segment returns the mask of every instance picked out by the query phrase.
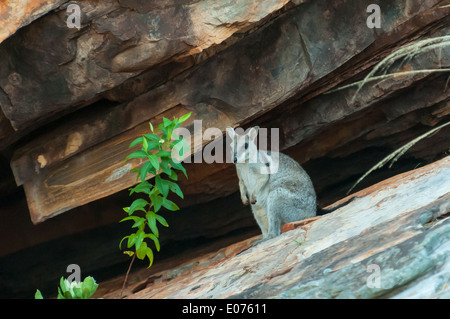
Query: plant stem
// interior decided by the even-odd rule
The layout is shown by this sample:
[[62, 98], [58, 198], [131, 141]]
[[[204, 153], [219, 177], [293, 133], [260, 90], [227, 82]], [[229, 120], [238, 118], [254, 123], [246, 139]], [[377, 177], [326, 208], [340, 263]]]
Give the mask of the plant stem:
[[131, 268], [136, 256], [136, 252], [134, 255], [133, 253], [133, 257], [131, 261], [125, 277], [122, 288], [121, 293], [121, 297], [122, 297], [126, 284]]

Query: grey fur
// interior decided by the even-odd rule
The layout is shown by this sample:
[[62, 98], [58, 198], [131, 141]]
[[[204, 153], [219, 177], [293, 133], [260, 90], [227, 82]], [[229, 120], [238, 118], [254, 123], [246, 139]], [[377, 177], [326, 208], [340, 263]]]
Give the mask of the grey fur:
[[[295, 160], [285, 154], [274, 152], [268, 153], [264, 151], [256, 150], [256, 138], [258, 127], [252, 128], [247, 134], [239, 135], [230, 127], [226, 130], [236, 146], [234, 150], [234, 159], [239, 180], [239, 185], [242, 201], [246, 206], [250, 203], [253, 214], [262, 232], [262, 241], [280, 235], [283, 224], [316, 216], [316, 196], [313, 185], [309, 176]], [[278, 156], [278, 170], [270, 174], [265, 174], [261, 171], [269, 166], [262, 160], [268, 158], [270, 162]], [[246, 140], [248, 145], [254, 145], [258, 160], [253, 162], [249, 161], [249, 147], [243, 149]]]

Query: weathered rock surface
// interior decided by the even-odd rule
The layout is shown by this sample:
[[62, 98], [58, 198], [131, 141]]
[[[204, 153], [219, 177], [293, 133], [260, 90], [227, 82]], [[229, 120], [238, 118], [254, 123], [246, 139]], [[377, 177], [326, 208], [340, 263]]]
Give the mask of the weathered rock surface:
[[198, 53], [229, 38], [236, 32], [245, 30], [271, 13], [283, 7], [289, 0], [252, 1], [246, 0], [220, 2], [208, 0], [166, 1], [157, 4], [153, 1], [145, 5], [135, 1], [82, 1], [78, 4], [82, 13], [81, 30], [67, 27], [67, 13], [64, 6], [54, 12], [50, 13], [3, 43], [0, 49], [2, 79], [0, 85], [10, 105], [1, 104], [3, 112], [9, 119], [14, 129], [24, 129], [39, 119], [43, 119], [56, 113], [88, 103], [100, 98], [100, 94], [121, 84], [127, 79], [137, 75], [143, 71], [158, 64]]
[[[192, 110], [192, 119], [203, 120], [204, 128], [245, 125], [251, 122], [281, 128], [281, 149], [292, 153], [300, 163], [325, 156], [340, 157], [380, 145], [394, 146], [448, 118], [448, 90], [444, 90], [447, 77], [425, 73], [388, 80], [364, 87], [353, 104], [349, 104], [354, 88], [327, 94], [327, 90], [359, 77], [378, 60], [417, 34], [419, 39], [448, 34], [447, 18], [449, 9], [432, 0], [412, 6], [397, 2], [386, 4], [385, 11], [392, 13], [383, 23], [383, 29], [376, 32], [366, 26], [368, 1], [334, 2], [320, 1], [291, 4], [284, 1], [261, 1], [256, 3], [247, 1], [223, 2], [217, 7], [204, 0], [131, 8], [110, 0], [94, 7], [90, 1], [83, 2], [82, 12], [88, 12], [83, 21], [87, 26], [81, 31], [66, 28], [63, 10], [51, 13], [1, 44], [0, 85], [4, 91], [2, 107], [5, 116], [18, 131], [3, 138], [5, 145], [27, 131], [28, 124], [37, 125], [49, 116], [69, 112], [90, 105], [14, 149], [11, 165], [17, 185], [24, 185], [33, 222], [38, 223], [78, 206], [113, 194], [134, 184], [135, 180], [130, 170], [140, 165], [140, 161], [123, 162], [130, 142], [148, 129], [148, 121], [157, 122], [163, 117], [178, 116]], [[196, 178], [185, 182], [185, 188], [192, 192], [184, 205], [206, 201], [235, 192], [237, 186], [222, 177], [232, 174], [232, 165], [203, 165], [188, 168]], [[394, 65], [394, 70], [436, 69], [450, 65], [449, 46], [416, 56], [401, 67]], [[40, 33], [51, 34], [37, 44], [33, 39]], [[339, 17], [352, 17], [356, 24], [350, 25]], [[63, 44], [54, 48], [44, 41], [58, 41]], [[430, 157], [446, 150], [442, 144]], [[92, 103], [103, 96], [111, 102]], [[334, 8], [333, 15], [328, 8], [331, 2]], [[30, 62], [23, 65], [25, 55]], [[182, 57], [194, 55], [195, 60]], [[155, 28], [151, 21], [159, 21]]]
[[[124, 291], [127, 298], [432, 298], [450, 298], [450, 178], [450, 156], [442, 160], [422, 168], [399, 175], [356, 193], [357, 199], [328, 215], [287, 225], [286, 229], [293, 228], [278, 237], [253, 246], [254, 238], [231, 245], [218, 251], [194, 258], [180, 265], [158, 272], [147, 270], [136, 275], [142, 280]], [[111, 283], [104, 283], [104, 288], [98, 293], [105, 297], [120, 297], [120, 290], [112, 291]]]
[[[2, 297], [27, 296], [37, 287], [51, 289], [70, 263], [79, 263], [84, 271], [103, 280], [109, 273], [125, 273], [127, 260], [116, 247], [125, 230], [116, 223], [124, 216], [121, 208], [130, 203], [126, 189], [136, 182], [130, 170], [142, 164], [138, 161], [122, 162], [130, 152], [129, 143], [139, 135], [148, 132], [148, 120], [155, 124], [165, 117], [179, 116], [190, 111], [194, 114], [186, 125], [194, 133], [193, 119], [203, 120], [203, 128], [256, 125], [280, 129], [280, 149], [301, 163], [312, 179], [321, 203], [330, 204], [343, 197], [352, 184], [373, 165], [394, 150], [434, 127], [450, 121], [449, 73], [450, 45], [435, 47], [396, 61], [386, 71], [398, 75], [365, 84], [355, 97], [356, 87], [334, 90], [363, 78], [381, 60], [398, 49], [422, 40], [446, 36], [448, 41], [450, 8], [444, 0], [408, 1], [392, 0], [381, 4], [381, 29], [371, 29], [366, 26], [368, 0], [276, 0], [262, 1], [162, 0], [140, 1], [105, 0], [53, 1], [3, 1], [0, 5], [0, 198], [0, 282]], [[183, 247], [198, 244], [215, 262], [248, 248], [249, 240], [216, 253], [219, 248], [253, 235], [256, 228], [250, 212], [239, 200], [236, 174], [233, 164], [203, 163], [186, 164], [189, 179], [179, 178], [185, 196], [179, 213], [166, 215], [171, 227], [162, 239], [161, 263], [151, 269], [156, 272], [198, 258], [199, 254], [179, 256]], [[392, 233], [396, 241], [373, 248], [389, 266], [381, 267], [386, 279], [399, 274], [388, 269], [404, 269], [406, 277], [408, 263], [389, 264], [387, 256], [398, 248], [419, 255], [428, 252], [438, 261], [443, 248], [433, 232], [444, 226], [444, 220], [434, 228], [430, 223], [415, 222], [416, 207], [386, 222], [386, 207], [382, 205], [380, 225], [372, 219], [378, 212], [362, 198], [351, 205], [370, 206], [371, 215], [355, 212], [361, 219], [341, 216], [342, 232], [334, 231], [343, 240], [335, 243], [332, 234], [317, 233], [327, 240], [307, 241], [331, 216], [324, 217], [280, 237], [296, 234], [296, 240], [309, 233], [304, 245], [297, 247], [278, 241], [249, 249], [236, 258], [255, 250], [262, 253], [278, 243], [290, 251], [319, 248], [313, 255], [285, 256], [289, 262], [296, 258], [300, 268], [284, 269], [296, 281], [279, 287], [292, 296], [309, 296], [319, 291], [310, 283], [339, 280], [332, 274], [345, 270], [364, 274], [366, 264], [348, 262], [351, 253], [363, 258], [358, 250], [344, 255], [344, 243], [355, 244], [362, 235], [377, 232], [388, 239], [388, 226], [400, 223], [412, 226], [406, 232], [401, 224]], [[375, 171], [364, 180], [357, 190], [449, 155], [450, 125], [414, 146], [391, 167]], [[139, 283], [128, 290], [127, 295], [152, 296], [144, 287], [154, 281], [158, 296], [164, 296], [161, 281], [171, 283], [167, 274], [150, 278], [147, 271], [130, 279], [130, 284]], [[66, 23], [68, 4], [79, 4], [81, 11], [81, 29], [69, 28]], [[436, 274], [425, 269], [424, 283], [438, 283], [446, 271], [431, 259]], [[282, 296], [275, 286], [278, 272], [270, 271], [270, 276], [259, 282], [274, 296]], [[258, 296], [257, 284], [249, 278], [242, 296]], [[321, 254], [326, 253], [337, 248], [333, 261], [344, 267], [329, 266]], [[198, 153], [207, 142], [196, 132], [192, 144]], [[402, 294], [393, 287], [392, 294], [398, 296], [413, 295], [417, 281], [411, 281], [411, 286]], [[210, 291], [213, 296], [236, 296], [236, 291], [222, 289]], [[387, 296], [386, 289], [381, 293], [363, 290], [353, 296]], [[313, 277], [313, 262], [326, 269], [325, 276]], [[323, 296], [345, 296], [342, 280], [335, 293], [328, 291]], [[410, 198], [420, 197], [425, 188], [412, 188]], [[360, 237], [348, 233], [352, 227], [363, 232]], [[174, 272], [189, 280], [183, 269], [175, 268]], [[190, 295], [209, 296], [203, 288]], [[205, 272], [209, 262], [200, 256]], [[397, 214], [397, 204], [386, 198]], [[415, 245], [414, 238], [430, 244]], [[364, 237], [370, 247], [374, 237]], [[239, 281], [238, 270], [230, 275]], [[401, 237], [409, 231], [411, 237]]]
[[2, 28], [0, 30], [0, 43], [13, 34], [20, 28], [27, 25], [52, 10], [58, 7], [68, 0], [54, 0], [50, 1], [36, 0], [21, 0], [19, 1], [3, 1], [0, 7], [0, 19]]

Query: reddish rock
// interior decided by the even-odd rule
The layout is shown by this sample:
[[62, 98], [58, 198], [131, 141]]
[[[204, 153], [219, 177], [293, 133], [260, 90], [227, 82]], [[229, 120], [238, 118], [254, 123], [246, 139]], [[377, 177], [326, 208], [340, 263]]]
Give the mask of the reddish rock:
[[[304, 221], [295, 225], [309, 223], [309, 229], [286, 226], [294, 229], [274, 238], [253, 246], [255, 238], [239, 242], [212, 253], [194, 258], [176, 267], [156, 272], [146, 271], [151, 281], [147, 279], [128, 288], [124, 295], [128, 298], [336, 298], [416, 297], [425, 298], [444, 297], [449, 295], [448, 281], [450, 213], [450, 156], [433, 164], [389, 179], [355, 194], [358, 198], [334, 212], [314, 220]], [[368, 265], [376, 265], [381, 271], [380, 287], [373, 287], [368, 282]], [[103, 295], [109, 298], [119, 297], [119, 290]], [[428, 279], [440, 276], [444, 278], [442, 282]]]

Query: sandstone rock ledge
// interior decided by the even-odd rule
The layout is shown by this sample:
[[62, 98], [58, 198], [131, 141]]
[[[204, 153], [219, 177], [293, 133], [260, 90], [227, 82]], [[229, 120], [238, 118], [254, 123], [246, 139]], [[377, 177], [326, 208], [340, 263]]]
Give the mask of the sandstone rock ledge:
[[[449, 278], [450, 272], [450, 156], [432, 164], [391, 178], [355, 194], [358, 198], [330, 214], [285, 226], [283, 234], [278, 237], [256, 245], [250, 246], [258, 237], [251, 238], [156, 273], [151, 270], [140, 274], [142, 280], [129, 286], [123, 295], [127, 298], [450, 298]], [[120, 289], [107, 292], [104, 288], [102, 298], [120, 298]], [[109, 287], [107, 282], [102, 287]]]

